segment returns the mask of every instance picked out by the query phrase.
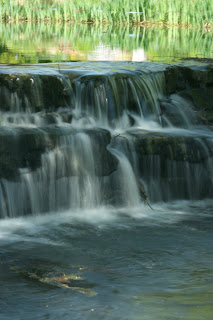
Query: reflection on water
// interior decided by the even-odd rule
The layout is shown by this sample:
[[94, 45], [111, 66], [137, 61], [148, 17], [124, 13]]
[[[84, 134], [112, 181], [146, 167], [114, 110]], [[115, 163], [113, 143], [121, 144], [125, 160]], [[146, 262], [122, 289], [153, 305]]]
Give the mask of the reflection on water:
[[188, 57], [211, 58], [213, 54], [212, 29], [203, 29], [199, 30], [195, 29], [153, 27], [127, 26], [97, 25], [75, 24], [50, 24], [13, 23], [9, 24], [0, 24], [0, 63], [33, 63], [51, 61], [99, 60], [136, 61], [162, 61], [169, 62], [175, 59]]

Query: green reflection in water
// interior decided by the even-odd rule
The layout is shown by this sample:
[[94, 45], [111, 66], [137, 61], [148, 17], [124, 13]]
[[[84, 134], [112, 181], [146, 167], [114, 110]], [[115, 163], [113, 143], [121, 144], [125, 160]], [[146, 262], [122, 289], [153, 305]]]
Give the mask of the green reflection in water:
[[83, 24], [51, 24], [13, 23], [8, 24], [0, 24], [0, 63], [27, 63], [50, 62], [64, 61], [87, 60], [102, 60], [135, 61], [161, 61], [170, 62], [174, 59], [190, 57], [209, 58], [213, 57], [213, 47], [212, 36], [213, 30], [202, 30], [182, 28], [161, 28], [134, 26], [91, 25]]
[[[209, 320], [213, 319], [213, 307], [212, 303], [213, 299], [213, 272], [209, 269], [200, 269], [198, 265], [198, 269], [189, 271], [187, 281], [182, 283], [174, 280], [179, 273], [179, 270], [168, 270], [168, 274], [173, 271], [174, 273], [172, 278], [174, 283], [168, 282], [163, 292], [160, 290], [156, 290], [157, 286], [154, 290], [156, 292], [147, 292], [139, 296], [134, 296], [133, 301], [134, 308], [140, 311], [140, 316], [133, 316], [132, 320], [140, 320], [144, 319], [149, 320], [157, 319], [168, 320], [184, 319], [191, 320]], [[152, 291], [152, 287], [151, 285], [148, 291]], [[185, 271], [184, 274], [188, 273]]]
[[142, 319], [151, 320], [155, 319], [164, 320], [185, 319], [190, 320], [199, 320], [203, 319], [207, 320], [211, 320], [213, 316], [213, 312], [212, 299], [213, 299], [212, 288], [209, 289], [202, 292], [195, 292], [188, 294], [183, 292], [179, 293], [169, 294], [164, 294], [146, 295], [139, 297], [135, 297], [135, 301], [134, 306], [139, 307], [136, 305], [140, 304], [142, 309], [140, 317], [134, 316], [132, 320], [137, 320]]

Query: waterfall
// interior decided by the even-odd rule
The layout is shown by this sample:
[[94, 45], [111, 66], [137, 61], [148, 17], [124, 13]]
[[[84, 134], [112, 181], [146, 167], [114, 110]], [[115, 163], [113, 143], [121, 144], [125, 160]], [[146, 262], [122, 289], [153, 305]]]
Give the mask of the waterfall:
[[212, 196], [213, 184], [212, 170], [213, 166], [213, 146], [212, 131], [206, 126], [193, 101], [177, 93], [168, 93], [164, 65], [156, 69], [143, 64], [125, 65], [125, 69], [119, 66], [111, 68], [107, 65], [82, 65], [68, 64], [58, 70], [54, 66], [14, 69], [11, 75], [11, 69], [5, 68], [0, 75], [1, 80], [0, 91], [0, 214], [1, 218], [81, 208], [96, 208], [107, 205], [132, 207], [141, 205], [145, 195], [151, 202], [181, 199], [200, 199]]
[[123, 153], [118, 150], [110, 148], [109, 150], [114, 154], [119, 161], [119, 166], [118, 170], [116, 174], [115, 180], [113, 185], [115, 190], [118, 189], [119, 191], [117, 197], [117, 201], [122, 204], [126, 206], [139, 206], [140, 202], [140, 197], [136, 178], [131, 165], [128, 159]]

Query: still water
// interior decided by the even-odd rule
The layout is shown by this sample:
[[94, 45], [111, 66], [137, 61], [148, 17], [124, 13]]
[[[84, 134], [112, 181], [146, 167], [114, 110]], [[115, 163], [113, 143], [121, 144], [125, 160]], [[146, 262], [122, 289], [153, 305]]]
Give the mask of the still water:
[[197, 58], [210, 58], [213, 56], [212, 29], [199, 29], [175, 28], [128, 26], [96, 25], [76, 24], [50, 24], [13, 23], [9, 24], [0, 24], [0, 63], [29, 63], [85, 60], [128, 61], [159, 61], [170, 62], [177, 59], [190, 57]]
[[212, 301], [213, 295], [213, 217], [212, 213], [213, 201], [198, 202], [180, 201], [167, 204], [155, 204], [153, 210], [145, 205], [137, 208], [128, 209], [98, 208], [94, 210], [68, 211], [55, 214], [51, 213], [46, 215], [0, 221], [1, 247], [0, 273], [1, 285], [0, 302], [1, 320], [46, 319], [113, 319], [140, 320], [172, 319], [208, 320], [212, 319], [213, 311]]

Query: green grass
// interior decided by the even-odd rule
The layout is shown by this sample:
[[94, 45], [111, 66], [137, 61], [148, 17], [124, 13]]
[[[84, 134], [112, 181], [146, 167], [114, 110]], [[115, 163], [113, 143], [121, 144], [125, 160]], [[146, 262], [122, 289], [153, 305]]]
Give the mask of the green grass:
[[67, 21], [91, 23], [114, 23], [118, 24], [129, 23], [133, 24], [144, 23], [159, 23], [172, 25], [195, 26], [201, 26], [208, 25], [213, 27], [213, 0], [192, 0], [188, 1], [184, 0], [107, 0], [66, 0], [62, 1], [58, 0], [0, 0], [0, 18], [6, 21], [22, 20], [33, 21], [46, 21], [50, 22], [63, 21]]

